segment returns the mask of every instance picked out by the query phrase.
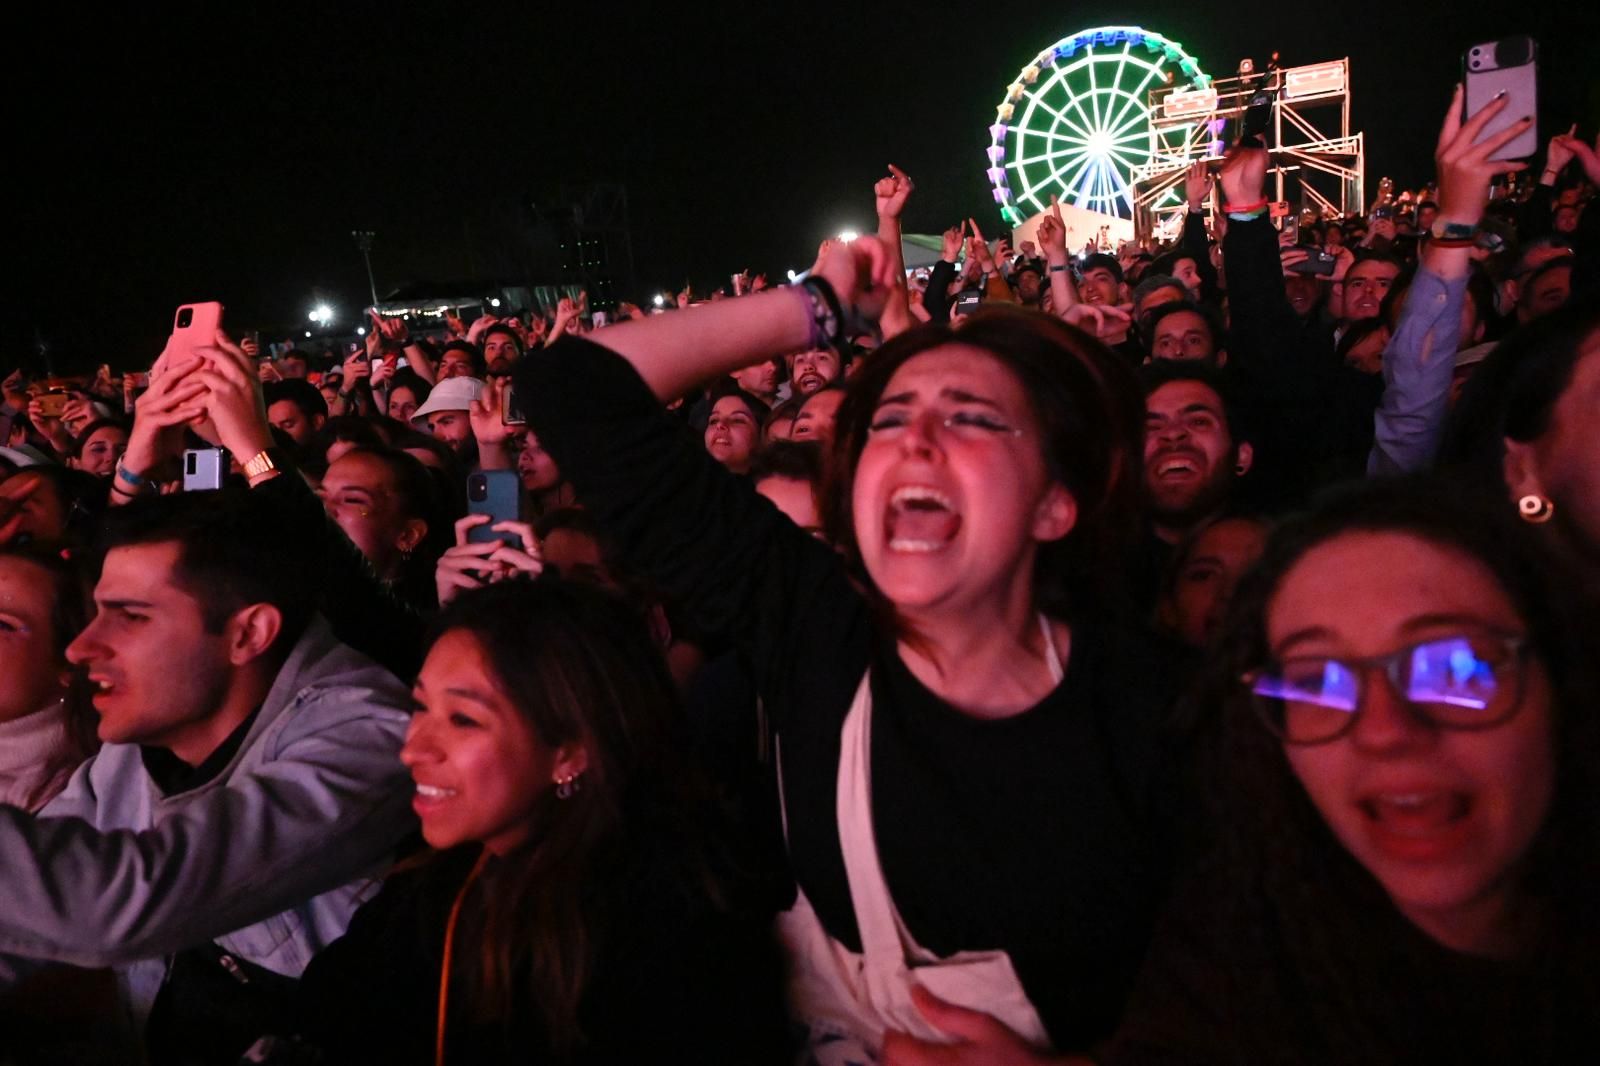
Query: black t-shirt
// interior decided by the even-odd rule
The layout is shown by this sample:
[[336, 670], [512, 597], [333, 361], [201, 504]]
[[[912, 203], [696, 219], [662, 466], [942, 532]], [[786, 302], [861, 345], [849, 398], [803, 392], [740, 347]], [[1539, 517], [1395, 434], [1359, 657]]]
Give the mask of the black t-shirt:
[[899, 660], [892, 635], [881, 634], [838, 557], [710, 458], [697, 440], [665, 412], [627, 362], [596, 344], [572, 338], [520, 366], [516, 381], [534, 431], [623, 553], [624, 564], [649, 575], [701, 631], [735, 640], [747, 658], [778, 739], [793, 872], [829, 934], [856, 951], [859, 942], [837, 830], [836, 789], [841, 727], [863, 672], [873, 666], [873, 818], [882, 864], [895, 905], [918, 944], [942, 956], [965, 950], [1005, 949], [1058, 1048], [1081, 1049], [1109, 1034], [1140, 959], [1164, 888], [1177, 815], [1162, 730], [1177, 683], [1175, 666], [1143, 634], [1078, 620], [1063, 683], [1033, 709], [1006, 719], [982, 722], [959, 713], [919, 683]]

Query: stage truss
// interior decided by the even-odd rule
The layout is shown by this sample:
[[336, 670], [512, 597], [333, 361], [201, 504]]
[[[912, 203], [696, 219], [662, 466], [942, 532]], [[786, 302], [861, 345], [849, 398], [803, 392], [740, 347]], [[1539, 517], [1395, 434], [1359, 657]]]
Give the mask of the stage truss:
[[1196, 160], [1220, 160], [1227, 137], [1232, 137], [1251, 97], [1262, 89], [1272, 94], [1272, 113], [1267, 132], [1273, 200], [1288, 200], [1292, 184], [1298, 186], [1298, 207], [1336, 218], [1364, 211], [1364, 135], [1350, 130], [1349, 60], [1343, 60], [1214, 80], [1207, 87], [1161, 86], [1149, 91], [1153, 147], [1149, 159], [1132, 169], [1132, 184], [1135, 226], [1140, 236], [1173, 237], [1184, 213], [1183, 182], [1186, 169]]

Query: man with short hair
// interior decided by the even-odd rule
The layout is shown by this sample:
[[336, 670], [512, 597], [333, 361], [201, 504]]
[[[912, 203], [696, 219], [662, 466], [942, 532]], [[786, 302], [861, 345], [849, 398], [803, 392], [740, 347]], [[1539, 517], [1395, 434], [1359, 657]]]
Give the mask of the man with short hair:
[[778, 378], [778, 362], [774, 359], [768, 359], [731, 372], [730, 376], [740, 388], [771, 406], [777, 401], [779, 391]]
[[1041, 305], [1044, 287], [1044, 271], [1040, 260], [1026, 257], [1017, 257], [1009, 280], [1016, 295], [1017, 301], [1023, 306], [1038, 309]]
[[1142, 323], [1147, 313], [1155, 308], [1169, 303], [1190, 301], [1190, 290], [1173, 277], [1165, 274], [1152, 273], [1143, 279], [1132, 291], [1135, 318]]
[[1402, 271], [1402, 264], [1392, 256], [1380, 254], [1369, 254], [1358, 258], [1346, 272], [1339, 288], [1342, 292], [1341, 309], [1338, 316], [1340, 328], [1346, 328], [1354, 322], [1377, 317], [1381, 311], [1383, 300]]
[[449, 378], [466, 377], [482, 379], [486, 376], [486, 364], [482, 353], [475, 344], [464, 340], [455, 340], [445, 345], [438, 360], [437, 381], [441, 382]]
[[507, 376], [524, 355], [522, 340], [509, 324], [502, 322], [488, 327], [480, 337], [484, 364], [487, 376]]
[[1219, 326], [1198, 306], [1187, 301], [1174, 301], [1153, 308], [1145, 320], [1143, 328], [1148, 339], [1148, 355], [1151, 360], [1193, 360], [1218, 368], [1226, 364], [1227, 356], [1221, 345]]
[[397, 757], [407, 723], [408, 693], [394, 676], [337, 640], [315, 610], [320, 550], [285, 534], [286, 522], [272, 499], [232, 489], [139, 499], [108, 518], [94, 619], [66, 650], [92, 683], [103, 748], [36, 817], [0, 806], [0, 989], [47, 962], [116, 967], [124, 1003], [145, 1033], [151, 1062], [231, 1060], [266, 1029], [283, 1024], [291, 986], [312, 956], [340, 936], [413, 825], [406, 774]]
[[1239, 481], [1249, 470], [1254, 458], [1252, 444], [1237, 438], [1222, 381], [1213, 369], [1195, 361], [1182, 362], [1166, 361], [1152, 364], [1141, 371], [1145, 394], [1144, 494], [1153, 531], [1160, 540], [1173, 545], [1194, 526], [1221, 511]]
[[262, 389], [269, 423], [289, 436], [297, 447], [303, 447], [324, 424], [328, 416], [327, 401], [318, 388], [303, 379], [288, 379], [281, 381], [266, 383]]
[[832, 441], [837, 412], [845, 396], [845, 390], [842, 385], [835, 383], [818, 390], [805, 399], [796, 415], [790, 434], [790, 439], [796, 441], [813, 440], [826, 444]]
[[304, 379], [308, 377], [310, 360], [306, 352], [299, 349], [291, 349], [280, 356], [275, 365], [275, 369], [280, 377], [285, 380]]

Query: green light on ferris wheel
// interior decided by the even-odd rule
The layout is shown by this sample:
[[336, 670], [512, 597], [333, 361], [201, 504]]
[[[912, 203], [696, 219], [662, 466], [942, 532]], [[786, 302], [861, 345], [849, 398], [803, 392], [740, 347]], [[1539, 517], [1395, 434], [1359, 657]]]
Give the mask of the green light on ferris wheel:
[[1179, 43], [1137, 27], [1107, 27], [1073, 34], [1039, 53], [1008, 86], [990, 129], [987, 175], [1003, 218], [1012, 223], [1047, 207], [1052, 195], [1083, 208], [1125, 217], [1132, 215], [1132, 172], [1163, 148], [1151, 126], [1148, 96], [1150, 88], [1182, 79], [1195, 88], [1211, 82]]

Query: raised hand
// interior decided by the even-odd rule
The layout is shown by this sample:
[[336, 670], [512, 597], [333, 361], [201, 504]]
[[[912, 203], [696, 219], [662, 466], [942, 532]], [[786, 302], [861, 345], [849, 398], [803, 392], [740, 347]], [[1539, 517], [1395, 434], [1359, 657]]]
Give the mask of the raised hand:
[[914, 184], [911, 178], [893, 164], [887, 164], [891, 175], [878, 180], [874, 187], [874, 193], [877, 215], [881, 218], [899, 218], [914, 188]]
[[454, 337], [466, 337], [466, 327], [455, 309], [450, 309], [445, 312], [445, 320], [449, 331]]
[[386, 347], [403, 348], [410, 339], [408, 326], [403, 318], [395, 316], [385, 316], [373, 309], [370, 313], [373, 321], [372, 333], [376, 333]]
[[494, 316], [489, 314], [484, 314], [477, 319], [467, 331], [466, 339], [473, 344], [481, 344], [481, 338], [484, 332], [499, 320]]
[[378, 389], [391, 381], [398, 368], [398, 357], [391, 353], [369, 364], [371, 368], [369, 383], [371, 388]]
[[509, 378], [498, 377], [489, 379], [487, 385], [469, 405], [469, 417], [472, 430], [481, 452], [503, 448], [510, 433], [502, 418], [505, 391], [509, 386]]
[[964, 241], [965, 231], [965, 221], [946, 230], [942, 236], [941, 257], [944, 261], [954, 264], [959, 258]]
[[854, 241], [835, 243], [816, 273], [831, 284], [849, 320], [848, 327], [876, 323], [883, 313], [891, 289], [895, 284], [895, 263], [887, 248], [876, 237], [864, 236]]
[[516, 576], [536, 577], [543, 569], [540, 547], [530, 526], [524, 522], [504, 521], [491, 526], [492, 531], [511, 534], [520, 542], [520, 548], [503, 540], [468, 542], [469, 530], [492, 521], [488, 515], [475, 514], [463, 517], [455, 523], [456, 544], [442, 553], [436, 568], [436, 589], [440, 606], [444, 606], [464, 590], [477, 588]]
[[206, 391], [202, 398], [204, 411], [215, 431], [216, 440], [242, 463], [273, 445], [260, 385], [247, 356], [222, 331], [217, 330], [213, 345], [198, 352], [204, 364], [191, 375], [205, 386]]
[[1094, 335], [1103, 341], [1119, 338], [1127, 333], [1132, 324], [1132, 312], [1113, 305], [1076, 303], [1061, 312], [1061, 317], [1070, 324]]
[[1202, 210], [1206, 199], [1210, 194], [1213, 182], [1208, 163], [1202, 160], [1192, 164], [1185, 173], [1184, 184], [1185, 197], [1189, 210], [1197, 212]]
[[151, 373], [149, 388], [133, 402], [134, 420], [123, 462], [131, 470], [137, 473], [147, 473], [166, 459], [178, 457], [184, 448], [183, 426], [205, 416], [205, 383], [193, 374], [204, 364], [200, 356], [190, 356], [181, 360], [166, 363], [162, 374]]
[[973, 234], [968, 242], [968, 256], [978, 262], [984, 273], [993, 273], [995, 269], [995, 264], [987, 243], [978, 225], [974, 219], [969, 218], [967, 222]]
[[1590, 183], [1600, 184], [1600, 136], [1597, 136], [1593, 146], [1587, 145], [1573, 134], [1569, 134], [1556, 138], [1562, 142], [1562, 147], [1578, 160]]
[[1067, 258], [1066, 233], [1056, 196], [1052, 195], [1050, 213], [1044, 216], [1036, 230], [1036, 236], [1047, 257], [1052, 264], [1064, 263]]
[[345, 394], [353, 392], [359, 383], [370, 378], [372, 364], [370, 355], [365, 352], [358, 352], [347, 357], [343, 364], [340, 391]]

